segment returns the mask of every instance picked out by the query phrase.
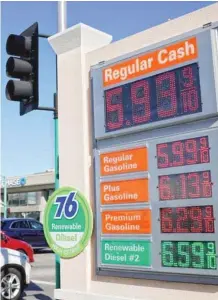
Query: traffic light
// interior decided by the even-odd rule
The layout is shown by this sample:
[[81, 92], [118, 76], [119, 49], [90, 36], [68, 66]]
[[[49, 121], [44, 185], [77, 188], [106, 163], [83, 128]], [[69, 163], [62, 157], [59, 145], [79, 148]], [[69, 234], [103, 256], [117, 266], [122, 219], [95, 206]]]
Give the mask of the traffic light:
[[6, 47], [6, 51], [8, 55], [14, 55], [8, 58], [6, 65], [6, 72], [7, 76], [14, 79], [9, 80], [6, 86], [6, 96], [8, 100], [20, 102], [20, 115], [23, 115], [33, 110], [38, 108], [38, 101], [39, 103], [38, 94], [38, 41], [39, 37], [38, 32], [38, 23], [36, 22], [19, 35], [10, 34], [7, 40]]

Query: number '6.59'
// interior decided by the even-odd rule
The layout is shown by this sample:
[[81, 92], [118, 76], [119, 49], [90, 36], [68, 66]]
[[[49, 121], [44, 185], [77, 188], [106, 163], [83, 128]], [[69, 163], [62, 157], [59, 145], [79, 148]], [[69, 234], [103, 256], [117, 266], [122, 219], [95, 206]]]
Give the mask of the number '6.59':
[[54, 203], [54, 204], [58, 205], [57, 206], [56, 212], [54, 218], [56, 219], [60, 219], [62, 216], [68, 219], [70, 219], [74, 218], [77, 214], [79, 206], [79, 204], [77, 200], [75, 200], [76, 192], [72, 192], [67, 196], [61, 196], [57, 197]]

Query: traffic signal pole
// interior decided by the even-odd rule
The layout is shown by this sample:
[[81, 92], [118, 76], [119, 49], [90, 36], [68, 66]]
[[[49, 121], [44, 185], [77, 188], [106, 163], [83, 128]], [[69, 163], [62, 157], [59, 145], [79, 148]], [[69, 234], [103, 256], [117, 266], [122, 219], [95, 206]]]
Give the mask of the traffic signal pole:
[[[57, 93], [54, 93], [54, 107], [39, 107], [35, 110], [52, 111], [54, 111], [54, 147], [55, 165], [55, 189], [56, 191], [59, 187], [59, 160], [58, 141], [58, 98]], [[55, 265], [56, 273], [55, 271], [56, 277], [56, 287], [57, 289], [60, 288], [60, 258], [56, 253], [55, 255]], [[56, 69], [57, 67], [57, 58], [56, 60]], [[57, 80], [57, 71], [56, 73], [56, 82]]]
[[[57, 78], [57, 57], [56, 60], [56, 93], [54, 93], [54, 107], [39, 107], [35, 110], [52, 111], [54, 112], [54, 147], [55, 165], [55, 189], [56, 191], [59, 187], [59, 160], [58, 141], [58, 102], [57, 89], [58, 85]], [[56, 287], [57, 289], [60, 288], [60, 258], [56, 253], [55, 255], [55, 265], [56, 273], [55, 271], [56, 277]]]
[[[9, 80], [6, 87], [6, 96], [8, 100], [19, 101], [20, 103], [20, 114], [21, 116], [33, 110], [50, 111], [54, 111], [54, 138], [55, 142], [54, 146], [55, 166], [55, 191], [59, 188], [58, 154], [58, 115], [57, 80], [57, 57], [56, 60], [56, 92], [54, 95], [54, 107], [47, 107], [39, 106], [38, 85], [38, 68], [39, 70], [38, 61], [38, 39], [43, 38], [48, 39], [51, 35], [43, 34], [38, 32], [38, 23], [36, 22], [28, 28], [20, 35], [9, 35], [6, 46], [7, 53], [13, 56], [8, 59], [6, 66], [6, 74], [14, 79], [20, 79], [18, 80]], [[60, 258], [55, 254], [56, 270], [56, 288], [60, 288]], [[7, 188], [5, 182], [4, 187], [4, 217], [7, 217]], [[61, 26], [62, 31], [63, 26]]]
[[[54, 95], [54, 109], [55, 107], [54, 116], [54, 135], [55, 157], [55, 189], [56, 191], [59, 187], [59, 160], [58, 141], [58, 100], [56, 92]], [[57, 289], [60, 288], [60, 258], [56, 253], [55, 255], [55, 265], [56, 273], [55, 271], [56, 277], [56, 287]], [[57, 63], [56, 64], [57, 66]]]
[[[54, 107], [45, 107], [39, 106], [39, 85], [38, 81], [39, 73], [39, 59], [38, 55], [39, 51], [39, 45], [38, 38], [44, 38], [48, 39], [50, 36], [38, 32], [38, 23], [37, 21], [19, 35], [10, 34], [7, 40], [6, 49], [7, 54], [12, 55], [8, 60], [6, 64], [6, 75], [11, 78], [6, 85], [6, 97], [8, 100], [20, 102], [20, 115], [22, 116], [33, 110], [50, 111], [54, 111], [54, 139], [55, 171], [55, 190], [59, 189], [59, 162], [58, 139], [58, 90], [57, 67], [57, 56], [56, 59], [56, 92], [54, 95]], [[61, 32], [66, 29], [66, 1], [58, 1], [58, 31]], [[60, 289], [60, 257], [55, 254], [56, 272], [56, 288]], [[7, 188], [5, 183], [4, 188], [4, 203], [6, 204], [4, 207], [4, 216], [7, 216]]]
[[[58, 94], [57, 96], [58, 86], [57, 57], [56, 58], [56, 92], [54, 95], [54, 108], [46, 107], [38, 107], [37, 110], [52, 111], [54, 111], [54, 141], [55, 151], [54, 149], [55, 155], [55, 189], [56, 191], [59, 187], [59, 165], [58, 136]], [[64, 1], [59, 1], [58, 4], [58, 31], [60, 32], [64, 31], [67, 27], [66, 8], [66, 2]], [[60, 289], [60, 258], [56, 253], [55, 255], [55, 259], [56, 289]], [[42, 35], [41, 33], [40, 37], [44, 37], [48, 38], [50, 36]]]

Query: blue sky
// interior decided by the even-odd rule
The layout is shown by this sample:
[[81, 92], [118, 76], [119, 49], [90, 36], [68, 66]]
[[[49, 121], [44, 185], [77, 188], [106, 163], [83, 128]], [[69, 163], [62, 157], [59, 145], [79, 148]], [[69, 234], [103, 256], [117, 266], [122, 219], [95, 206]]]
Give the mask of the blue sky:
[[[54, 167], [54, 131], [53, 116], [52, 112], [33, 111], [30, 113], [21, 117], [19, 115], [19, 103], [8, 101], [5, 96], [5, 87], [8, 80], [5, 74], [5, 65], [8, 57], [5, 50], [5, 46], [8, 35], [12, 33], [19, 34], [34, 22], [38, 21], [40, 33], [52, 35], [57, 32], [57, 2], [47, 1], [23, 2], [15, 1], [13, 2], [1, 2], [1, 79], [2, 77], [1, 103], [1, 173], [7, 176], [20, 175], [20, 176], [42, 171]], [[170, 18], [172, 19], [214, 3], [214, 2], [144, 2], [89, 2], [68, 2], [67, 9], [67, 26], [69, 27], [81, 22], [110, 34], [113, 36], [113, 41], [118, 40], [166, 21]], [[55, 91], [55, 56], [48, 42], [44, 39], [40, 39], [40, 93], [40, 106], [53, 106], [53, 94]]]

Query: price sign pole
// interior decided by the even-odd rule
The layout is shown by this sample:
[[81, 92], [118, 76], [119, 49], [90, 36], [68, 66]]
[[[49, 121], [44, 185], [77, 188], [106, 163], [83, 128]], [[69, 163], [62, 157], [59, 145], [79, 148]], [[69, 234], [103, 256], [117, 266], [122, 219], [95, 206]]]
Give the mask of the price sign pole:
[[[54, 97], [54, 104], [55, 110], [54, 115], [55, 145], [55, 189], [56, 191], [59, 187], [59, 165], [58, 144], [58, 101], [57, 94], [55, 94]], [[60, 32], [66, 29], [67, 28], [66, 7], [66, 2], [64, 1], [59, 1], [58, 4], [58, 31]], [[56, 289], [60, 288], [60, 258], [56, 253], [55, 258], [56, 278]], [[58, 88], [58, 83], [57, 76], [59, 75], [56, 75], [56, 84]], [[57, 56], [56, 58], [56, 67], [57, 69]], [[56, 74], [58, 74], [57, 70], [56, 70]]]

